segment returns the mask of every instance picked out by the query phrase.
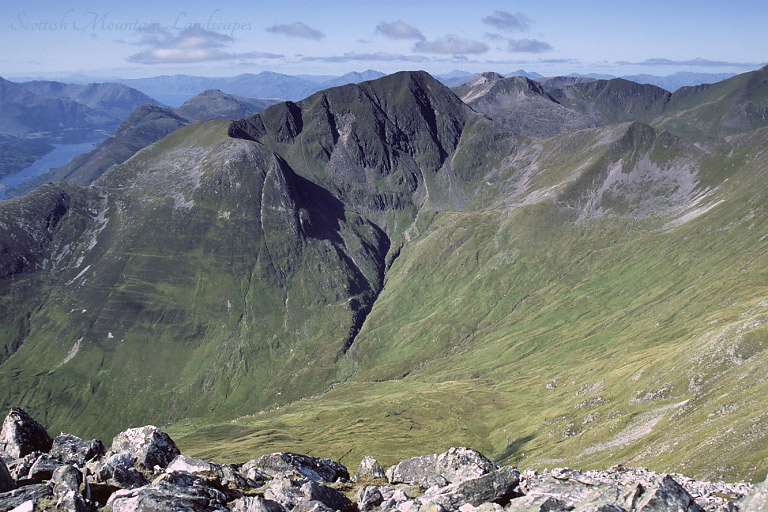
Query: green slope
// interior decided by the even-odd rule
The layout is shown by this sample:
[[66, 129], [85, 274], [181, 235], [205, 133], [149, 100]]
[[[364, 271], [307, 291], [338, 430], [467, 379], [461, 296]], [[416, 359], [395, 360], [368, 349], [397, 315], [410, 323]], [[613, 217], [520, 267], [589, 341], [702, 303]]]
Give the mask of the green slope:
[[297, 103], [283, 103], [232, 124], [216, 121], [183, 127], [113, 168], [89, 188], [49, 186], [32, 195], [0, 204], [0, 283], [5, 314], [0, 320], [4, 354], [0, 363], [0, 400], [28, 408], [51, 428], [104, 437], [130, 426], [150, 422], [168, 425], [185, 452], [240, 460], [278, 449], [331, 456], [353, 467], [362, 455], [374, 455], [385, 463], [459, 444], [470, 445], [503, 461], [527, 466], [637, 464], [716, 478], [762, 478], [767, 471], [764, 432], [766, 314], [766, 216], [767, 128], [699, 144], [636, 121], [657, 118], [664, 94], [657, 98], [622, 82], [593, 85], [578, 101], [601, 106], [601, 114], [625, 122], [534, 141], [473, 110], [424, 72], [413, 72], [323, 91]]

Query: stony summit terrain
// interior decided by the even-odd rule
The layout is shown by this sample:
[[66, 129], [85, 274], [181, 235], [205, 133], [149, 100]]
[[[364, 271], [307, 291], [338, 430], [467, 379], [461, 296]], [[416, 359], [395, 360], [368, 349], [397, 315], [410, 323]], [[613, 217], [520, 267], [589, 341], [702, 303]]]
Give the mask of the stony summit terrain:
[[756, 486], [746, 483], [714, 483], [634, 468], [613, 467], [605, 471], [580, 471], [566, 468], [520, 472], [513, 467], [496, 464], [475, 450], [458, 446], [441, 453], [410, 458], [384, 470], [374, 457], [364, 457], [353, 477], [345, 466], [330, 459], [285, 452], [271, 453], [244, 463], [218, 464], [182, 454], [172, 439], [156, 426], [135, 427], [116, 435], [108, 452], [100, 440], [85, 440], [65, 432], [52, 439], [45, 428], [20, 408], [13, 408], [4, 420], [0, 434], [0, 512], [15, 512], [44, 510], [80, 512], [102, 510], [117, 512], [141, 511], [340, 512], [470, 512], [577, 511], [581, 512], [720, 511], [762, 511], [768, 504], [768, 481]]

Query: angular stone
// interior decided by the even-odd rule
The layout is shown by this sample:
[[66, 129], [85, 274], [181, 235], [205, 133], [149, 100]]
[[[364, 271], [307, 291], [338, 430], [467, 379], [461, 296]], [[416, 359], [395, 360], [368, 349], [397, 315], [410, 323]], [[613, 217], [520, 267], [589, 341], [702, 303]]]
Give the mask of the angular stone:
[[318, 501], [329, 507], [330, 509], [342, 512], [353, 512], [356, 508], [354, 504], [343, 494], [337, 490], [314, 481], [304, 483], [301, 487], [301, 491], [306, 501]]
[[14, 488], [14, 480], [10, 473], [9, 469], [4, 462], [0, 459], [0, 493], [6, 492]]
[[265, 499], [260, 496], [249, 496], [247, 497], [239, 498], [232, 503], [231, 508], [233, 512], [285, 512], [285, 507], [274, 501]]
[[419, 456], [403, 461], [396, 465], [390, 467], [386, 472], [386, 476], [389, 483], [394, 484], [404, 483], [411, 485], [418, 485], [424, 479], [429, 476], [436, 474], [437, 453], [432, 455]]
[[177, 512], [181, 511], [200, 512], [209, 512], [228, 511], [226, 496], [221, 492], [206, 485], [205, 481], [198, 477], [183, 473], [177, 473], [164, 474], [159, 477], [150, 485], [134, 489], [117, 491], [109, 498], [107, 505], [115, 512]]
[[170, 473], [175, 471], [186, 472], [192, 474], [205, 473], [209, 473], [214, 469], [213, 465], [199, 458], [182, 455], [177, 455], [165, 469], [165, 472]]
[[30, 481], [36, 483], [41, 483], [44, 481], [50, 480], [55, 470], [63, 464], [61, 462], [47, 454], [43, 453], [37, 459], [31, 467], [26, 478]]
[[503, 467], [492, 472], [476, 478], [455, 483], [431, 493], [427, 493], [421, 498], [424, 503], [430, 502], [437, 503], [447, 510], [456, 511], [463, 505], [467, 503], [475, 507], [487, 502], [497, 503], [504, 506], [513, 498], [520, 495], [517, 491], [520, 479], [520, 473], [508, 467]]
[[0, 449], [12, 458], [17, 459], [35, 451], [48, 452], [52, 446], [52, 441], [45, 428], [32, 418], [20, 408], [14, 406], [5, 418], [0, 433]]
[[362, 479], [371, 479], [386, 478], [385, 472], [376, 459], [370, 456], [367, 456], [362, 459], [357, 471], [352, 480], [356, 482]]
[[55, 495], [60, 496], [70, 491], [79, 492], [79, 487], [82, 480], [82, 473], [78, 469], [71, 465], [65, 465], [57, 468], [53, 473], [51, 478], [51, 482], [54, 486], [53, 490]]
[[33, 484], [0, 494], [0, 511], [9, 511], [25, 503], [31, 501], [34, 505], [45, 499], [53, 496], [52, 487], [46, 484]]
[[164, 470], [168, 465], [180, 452], [171, 438], [157, 427], [151, 425], [127, 430], [119, 434], [113, 439], [111, 451], [117, 453], [130, 453], [134, 460], [148, 469], [152, 469], [157, 466]]
[[472, 449], [461, 447], [454, 447], [445, 452], [437, 456], [436, 472], [442, 476], [451, 483], [476, 478], [496, 470], [499, 467], [480, 453]]
[[550, 496], [540, 495], [527, 495], [527, 496], [516, 498], [511, 501], [505, 509], [506, 512], [562, 512], [571, 511], [572, 507], [567, 506], [564, 502]]
[[364, 486], [359, 489], [357, 495], [357, 501], [358, 509], [362, 512], [366, 512], [372, 510], [381, 504], [384, 500], [383, 496], [378, 486]]
[[119, 453], [111, 455], [105, 459], [88, 466], [92, 470], [94, 482], [106, 484], [115, 488], [126, 489], [130, 489], [140, 487], [149, 483], [142, 473], [133, 468], [133, 456], [129, 453]]
[[659, 512], [673, 510], [683, 512], [703, 512], [703, 509], [697, 504], [692, 496], [669, 475], [661, 475], [654, 479], [635, 505], [635, 512]]
[[306, 500], [299, 484], [287, 478], [278, 478], [271, 481], [267, 489], [264, 494], [264, 498], [270, 500], [277, 502], [287, 510], [291, 510], [299, 503]]
[[272, 478], [286, 477], [291, 478], [307, 478], [314, 481], [334, 482], [340, 479], [349, 479], [348, 469], [339, 463], [327, 458], [320, 458], [285, 452], [278, 452], [265, 455], [247, 464], [258, 469], [262, 473]]
[[293, 508], [291, 512], [335, 512], [334, 509], [330, 508], [322, 502], [318, 501], [306, 501], [298, 504]]
[[84, 440], [76, 436], [66, 433], [62, 433], [53, 440], [52, 447], [49, 454], [67, 464], [76, 464], [82, 468], [87, 462], [95, 459], [106, 454], [106, 450], [102, 442], [96, 439], [92, 440]]
[[265, 482], [263, 478], [259, 480], [255, 481], [247, 477], [242, 474], [240, 465], [234, 464], [227, 464], [221, 467], [222, 476], [221, 477], [221, 481], [222, 485], [230, 489], [245, 490], [261, 487]]

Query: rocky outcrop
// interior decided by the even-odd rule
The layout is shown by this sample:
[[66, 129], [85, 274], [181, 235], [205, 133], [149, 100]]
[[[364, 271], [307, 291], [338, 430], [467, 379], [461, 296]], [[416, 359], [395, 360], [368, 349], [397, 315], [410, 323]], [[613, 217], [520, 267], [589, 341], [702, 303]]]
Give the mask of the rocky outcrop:
[[0, 434], [0, 451], [4, 452], [9, 456], [15, 458], [19, 458], [35, 451], [40, 451], [47, 452], [51, 448], [52, 440], [44, 427], [41, 425], [20, 408], [12, 408], [10, 412], [4, 420]]
[[[59, 435], [46, 452], [34, 451], [19, 457], [6, 453], [7, 466], [0, 458], [0, 512], [15, 510], [91, 511], [236, 512], [613, 512], [754, 512], [766, 510], [768, 481], [756, 486], [744, 483], [729, 484], [697, 481], [681, 475], [656, 473], [640, 468], [615, 467], [605, 471], [586, 471], [561, 468], [539, 473], [530, 469], [522, 473], [511, 467], [497, 465], [475, 450], [459, 447], [440, 453], [411, 458], [384, 471], [374, 458], [366, 456], [355, 476], [356, 482], [350, 482], [347, 469], [336, 461], [286, 452], [271, 453], [242, 464], [220, 464], [181, 454], [172, 439], [155, 426], [129, 429], [115, 437], [110, 452], [97, 440], [85, 441], [69, 434]], [[19, 409], [12, 409], [6, 422], [29, 417]]]

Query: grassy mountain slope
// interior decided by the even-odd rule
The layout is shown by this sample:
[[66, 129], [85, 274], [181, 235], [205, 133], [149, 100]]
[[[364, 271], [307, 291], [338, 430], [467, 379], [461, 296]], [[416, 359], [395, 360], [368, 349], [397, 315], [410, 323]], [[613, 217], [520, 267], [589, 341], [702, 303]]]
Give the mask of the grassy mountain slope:
[[282, 103], [234, 123], [216, 121], [183, 127], [113, 168], [90, 187], [52, 186], [0, 205], [0, 284], [9, 315], [0, 318], [5, 353], [0, 368], [0, 397], [5, 404], [21, 404], [52, 427], [105, 436], [134, 423], [167, 423], [185, 452], [240, 460], [279, 449], [334, 457], [351, 466], [370, 453], [385, 463], [459, 444], [470, 445], [501, 461], [527, 466], [634, 464], [716, 478], [763, 478], [766, 472], [765, 377], [768, 307], [766, 292], [768, 206], [763, 190], [768, 168], [768, 127], [697, 144], [632, 118], [658, 119], [669, 95], [620, 81], [594, 82], [570, 99], [597, 124], [630, 120], [541, 139], [521, 137], [490, 117], [476, 112], [427, 74], [415, 71], [323, 91], [297, 103]]
[[[534, 160], [526, 150], [509, 160], [511, 199], [523, 185], [527, 192], [517, 207], [470, 212], [444, 212], [422, 217], [421, 235], [406, 245], [388, 272], [383, 290], [349, 353], [360, 369], [350, 382], [320, 397], [264, 414], [206, 428], [179, 425], [174, 431], [185, 448], [204, 455], [228, 455], [235, 458], [280, 447], [344, 457], [353, 463], [370, 452], [386, 462], [455, 444], [470, 444], [506, 462], [529, 466], [572, 464], [593, 468], [621, 462], [724, 478], [762, 478], [766, 471], [763, 419], [765, 376], [758, 370], [767, 357], [765, 285], [766, 201], [759, 188], [768, 167], [764, 130], [700, 149], [642, 126], [624, 125], [553, 138]], [[692, 185], [664, 205], [657, 204], [660, 189], [637, 187], [645, 180], [657, 182], [660, 174], [681, 188], [692, 177]], [[587, 206], [601, 190], [643, 193], [627, 201], [634, 209], [603, 198], [601, 212]], [[631, 180], [605, 190], [615, 171]]]

